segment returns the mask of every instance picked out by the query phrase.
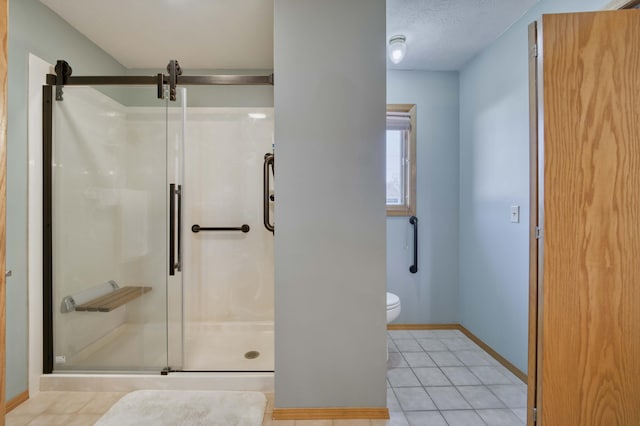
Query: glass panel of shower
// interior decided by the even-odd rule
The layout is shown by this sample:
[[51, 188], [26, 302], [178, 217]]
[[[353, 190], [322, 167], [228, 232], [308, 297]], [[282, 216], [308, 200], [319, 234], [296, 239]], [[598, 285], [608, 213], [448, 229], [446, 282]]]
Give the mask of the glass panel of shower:
[[[52, 87], [45, 87], [45, 110], [48, 90], [52, 121], [50, 146], [51, 166], [50, 180], [51, 292], [51, 358], [49, 371], [45, 354], [45, 372], [95, 371], [157, 372], [172, 367], [181, 368], [182, 356], [181, 298], [182, 288], [180, 229], [181, 220], [183, 130], [184, 103], [156, 99], [156, 87], [80, 86], [64, 86], [63, 100], [51, 99]], [[171, 310], [166, 309], [168, 296], [178, 300]], [[45, 164], [45, 192], [47, 187], [47, 173]]]
[[[95, 372], [274, 371], [274, 314], [273, 231], [274, 181], [273, 108], [223, 108], [211, 105], [217, 95], [230, 93], [213, 86], [273, 84], [273, 76], [181, 76], [178, 84], [201, 86], [195, 89], [195, 102], [187, 108], [187, 89], [178, 86], [175, 60], [169, 63], [170, 74], [151, 77], [64, 77], [64, 64], [59, 61], [50, 84], [43, 89], [44, 223], [44, 341], [45, 355], [44, 372]], [[55, 100], [61, 87], [63, 100]]]

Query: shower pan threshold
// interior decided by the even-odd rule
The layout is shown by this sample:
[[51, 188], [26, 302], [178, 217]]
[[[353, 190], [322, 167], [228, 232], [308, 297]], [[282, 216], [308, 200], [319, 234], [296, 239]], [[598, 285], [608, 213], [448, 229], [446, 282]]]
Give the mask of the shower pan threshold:
[[124, 392], [142, 389], [165, 390], [220, 390], [274, 392], [274, 372], [269, 372], [172, 372], [164, 376], [158, 374], [114, 374], [54, 373], [40, 376], [40, 391], [85, 391]]

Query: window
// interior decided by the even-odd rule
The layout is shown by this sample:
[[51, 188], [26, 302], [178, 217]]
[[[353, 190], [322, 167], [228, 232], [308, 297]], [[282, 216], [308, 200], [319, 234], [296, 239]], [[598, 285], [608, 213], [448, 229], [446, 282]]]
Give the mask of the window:
[[415, 216], [416, 178], [416, 106], [411, 104], [388, 104], [387, 108], [386, 131], [386, 203], [388, 216]]

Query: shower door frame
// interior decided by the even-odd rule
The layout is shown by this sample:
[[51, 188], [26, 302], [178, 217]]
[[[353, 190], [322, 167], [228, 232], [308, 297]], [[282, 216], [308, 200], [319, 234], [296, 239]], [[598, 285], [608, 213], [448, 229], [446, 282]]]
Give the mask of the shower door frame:
[[[54, 359], [53, 322], [53, 260], [52, 193], [53, 115], [53, 100], [63, 100], [63, 90], [65, 86], [157, 86], [159, 99], [165, 99], [165, 87], [169, 86], [169, 100], [176, 101], [176, 87], [196, 85], [212, 86], [221, 85], [274, 85], [274, 75], [183, 75], [177, 61], [172, 60], [167, 67], [168, 75], [160, 73], [154, 76], [71, 76], [71, 66], [65, 61], [57, 60], [56, 74], [47, 74], [46, 83], [43, 87], [43, 105], [42, 109], [43, 125], [43, 286], [43, 374], [53, 374]], [[168, 366], [159, 373], [164, 375], [173, 370]]]

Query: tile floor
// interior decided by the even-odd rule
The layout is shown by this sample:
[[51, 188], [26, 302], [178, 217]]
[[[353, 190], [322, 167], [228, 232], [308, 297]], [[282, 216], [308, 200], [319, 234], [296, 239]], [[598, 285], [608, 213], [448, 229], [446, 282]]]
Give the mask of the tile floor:
[[36, 395], [14, 409], [6, 415], [5, 421], [7, 426], [40, 425], [50, 425], [79, 426], [92, 425], [116, 402], [127, 392], [41, 392]]
[[[35, 396], [8, 413], [6, 417], [5, 426], [91, 426], [116, 402], [128, 392], [41, 392]], [[271, 421], [271, 414], [273, 410], [273, 393], [267, 393], [267, 404], [263, 420], [263, 426], [387, 426], [387, 421], [352, 420], [334, 421], [329, 420], [311, 421]]]
[[519, 379], [458, 330], [393, 330], [388, 332], [389, 359], [388, 363], [387, 404], [391, 417], [388, 426], [479, 426], [483, 425], [518, 426], [526, 424], [526, 385]]
[[[526, 424], [526, 385], [460, 332], [456, 330], [430, 330], [408, 331], [388, 331], [389, 353], [387, 391], [387, 403], [391, 419], [387, 421], [365, 420], [273, 421], [271, 415], [273, 408], [273, 394], [268, 394], [263, 426], [479, 426], [483, 425], [520, 426]], [[42, 392], [12, 410], [6, 417], [6, 426], [39, 425], [89, 426], [94, 424], [125, 392]]]

